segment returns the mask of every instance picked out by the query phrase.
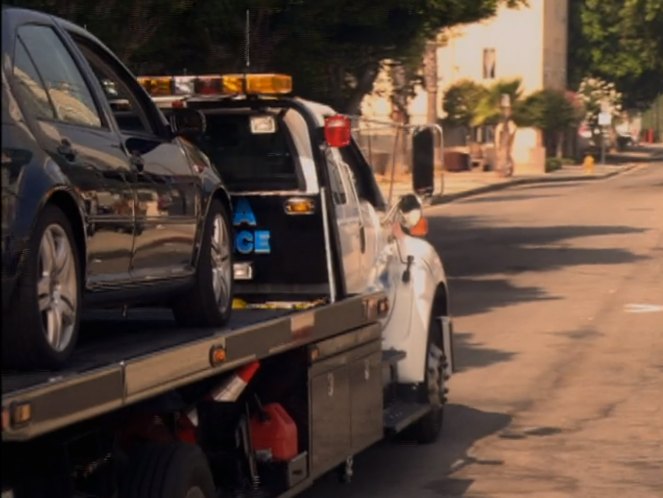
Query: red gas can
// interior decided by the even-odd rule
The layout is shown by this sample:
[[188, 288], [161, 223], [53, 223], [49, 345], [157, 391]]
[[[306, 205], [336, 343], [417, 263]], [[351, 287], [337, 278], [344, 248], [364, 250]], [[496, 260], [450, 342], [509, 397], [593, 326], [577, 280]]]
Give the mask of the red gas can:
[[274, 460], [286, 461], [295, 457], [298, 453], [298, 440], [296, 424], [282, 406], [278, 403], [271, 403], [264, 406], [264, 411], [262, 416], [254, 415], [251, 420], [251, 432], [253, 446], [255, 451], [259, 451], [270, 450]]

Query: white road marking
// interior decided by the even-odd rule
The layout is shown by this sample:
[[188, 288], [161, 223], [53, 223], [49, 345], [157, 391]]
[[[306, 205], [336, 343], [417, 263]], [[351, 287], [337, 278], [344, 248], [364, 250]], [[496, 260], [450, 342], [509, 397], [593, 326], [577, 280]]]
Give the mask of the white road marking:
[[663, 305], [652, 304], [636, 303], [631, 303], [624, 306], [625, 311], [629, 313], [644, 313], [663, 312]]

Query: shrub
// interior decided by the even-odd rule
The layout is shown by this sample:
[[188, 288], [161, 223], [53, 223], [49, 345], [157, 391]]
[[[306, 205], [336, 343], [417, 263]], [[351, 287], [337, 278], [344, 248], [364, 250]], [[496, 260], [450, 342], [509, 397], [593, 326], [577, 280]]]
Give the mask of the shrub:
[[477, 106], [487, 92], [485, 87], [470, 80], [462, 80], [453, 84], [447, 88], [444, 94], [444, 98], [443, 107], [446, 114], [445, 123], [454, 126], [470, 126], [473, 119], [476, 113]]
[[558, 158], [551, 157], [546, 159], [545, 168], [545, 172], [550, 172], [555, 171], [561, 169], [562, 165], [562, 160]]

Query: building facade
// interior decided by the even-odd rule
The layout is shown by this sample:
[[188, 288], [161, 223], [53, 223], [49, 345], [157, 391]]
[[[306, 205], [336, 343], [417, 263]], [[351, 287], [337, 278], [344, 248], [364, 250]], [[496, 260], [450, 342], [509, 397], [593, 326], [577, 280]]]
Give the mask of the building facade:
[[525, 95], [543, 88], [565, 90], [567, 78], [568, 16], [568, 0], [529, 0], [529, 6], [511, 9], [501, 5], [495, 17], [480, 22], [459, 26], [446, 30], [444, 34], [444, 45], [437, 50], [438, 79], [442, 90], [463, 78], [488, 85], [497, 80], [520, 78]]
[[[442, 101], [445, 89], [457, 81], [468, 79], [487, 85], [501, 79], [521, 78], [524, 95], [544, 88], [565, 90], [567, 81], [568, 18], [568, 0], [528, 0], [528, 5], [513, 10], [501, 4], [495, 17], [474, 23], [456, 26], [439, 33], [436, 54], [437, 94], [437, 118], [443, 118]], [[387, 75], [383, 74], [379, 79], [381, 90], [367, 96], [362, 106], [362, 113], [378, 119], [389, 119], [390, 110]], [[416, 94], [409, 106], [411, 123], [426, 123], [429, 119], [426, 90], [417, 87]]]

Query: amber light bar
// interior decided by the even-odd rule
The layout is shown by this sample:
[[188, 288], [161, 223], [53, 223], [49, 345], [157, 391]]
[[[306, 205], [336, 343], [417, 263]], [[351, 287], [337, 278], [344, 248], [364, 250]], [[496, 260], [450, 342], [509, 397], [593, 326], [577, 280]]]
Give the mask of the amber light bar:
[[230, 74], [226, 75], [167, 76], [144, 76], [138, 77], [138, 81], [152, 97], [187, 95], [257, 95], [261, 94], [268, 95], [280, 95], [292, 93], [292, 76], [281, 74]]

